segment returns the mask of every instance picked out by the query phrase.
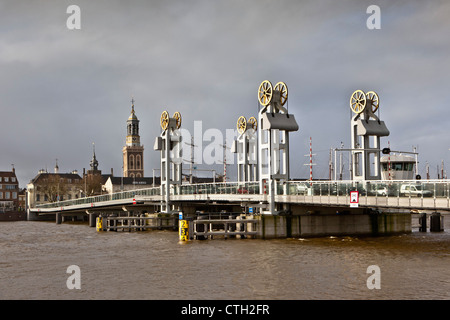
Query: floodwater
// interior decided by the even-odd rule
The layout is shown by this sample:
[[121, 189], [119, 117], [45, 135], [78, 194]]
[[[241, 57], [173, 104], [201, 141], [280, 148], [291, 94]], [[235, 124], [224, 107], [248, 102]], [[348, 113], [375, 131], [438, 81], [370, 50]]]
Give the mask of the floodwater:
[[[176, 231], [121, 232], [98, 232], [84, 223], [64, 223], [58, 226], [53, 222], [0, 222], [0, 299], [58, 299], [107, 299], [186, 300], [262, 299], [281, 300], [304, 299], [450, 299], [450, 216], [445, 217], [445, 232], [435, 233], [414, 231], [408, 234], [385, 237], [334, 237], [303, 239], [264, 240], [254, 239], [221, 239], [180, 243]], [[379, 289], [368, 289], [367, 280], [372, 274], [367, 272], [367, 268], [373, 265], [379, 266]], [[66, 269], [72, 265], [79, 266], [79, 289], [68, 289], [67, 282], [72, 273]]]

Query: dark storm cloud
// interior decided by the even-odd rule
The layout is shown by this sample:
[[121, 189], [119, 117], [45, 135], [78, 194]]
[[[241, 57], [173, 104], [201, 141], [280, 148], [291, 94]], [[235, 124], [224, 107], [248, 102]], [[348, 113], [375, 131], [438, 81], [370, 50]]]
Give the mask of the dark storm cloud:
[[[62, 171], [88, 168], [94, 141], [101, 170], [108, 173], [111, 167], [118, 176], [122, 170], [121, 149], [125, 142], [125, 122], [129, 115], [131, 95], [135, 98], [136, 113], [141, 121], [141, 140], [145, 146], [145, 175], [159, 165], [157, 154], [152, 149], [154, 137], [159, 134], [159, 116], [163, 110], [182, 112], [184, 127], [192, 131], [194, 120], [203, 120], [203, 128], [233, 129], [238, 117], [255, 115], [257, 108], [256, 92], [262, 80], [285, 81], [289, 88], [289, 110], [296, 115], [300, 128], [291, 138], [291, 171], [294, 176], [307, 177], [306, 157], [310, 135], [317, 154], [315, 172], [326, 177], [329, 147], [339, 147], [341, 140], [349, 147], [350, 133], [348, 100], [355, 89], [378, 91], [381, 101], [380, 112], [392, 135], [382, 140], [407, 151], [418, 144], [422, 162], [438, 163], [449, 156], [446, 130], [449, 124], [446, 91], [449, 81], [449, 45], [448, 40], [450, 5], [441, 1], [271, 1], [172, 1], [19, 1], [8, 1], [0, 3], [0, 108], [2, 116], [0, 170], [7, 170], [14, 162], [22, 187], [43, 167], [52, 168], [57, 157]], [[75, 3], [81, 7], [81, 30], [68, 30], [66, 7]], [[367, 30], [367, 6], [377, 4], [381, 9], [381, 30]]]

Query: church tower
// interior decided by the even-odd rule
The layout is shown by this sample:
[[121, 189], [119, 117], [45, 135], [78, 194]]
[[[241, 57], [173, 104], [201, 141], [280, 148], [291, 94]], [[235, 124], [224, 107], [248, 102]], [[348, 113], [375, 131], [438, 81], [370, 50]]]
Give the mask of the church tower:
[[126, 144], [123, 148], [123, 177], [144, 177], [144, 172], [143, 155], [144, 147], [140, 145], [139, 126], [139, 121], [135, 114], [134, 105], [134, 99], [131, 99], [132, 105], [131, 113], [127, 121], [127, 129]]

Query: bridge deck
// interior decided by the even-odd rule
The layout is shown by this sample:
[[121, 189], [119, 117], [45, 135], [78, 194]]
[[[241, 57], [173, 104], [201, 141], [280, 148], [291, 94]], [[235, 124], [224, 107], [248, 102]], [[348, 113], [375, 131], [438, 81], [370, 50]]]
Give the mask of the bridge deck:
[[[433, 180], [415, 181], [373, 181], [362, 183], [358, 183], [350, 181], [315, 181], [311, 182], [299, 181], [294, 181], [277, 187], [277, 194], [274, 198], [276, 203], [286, 203], [319, 206], [350, 206], [350, 191], [358, 190], [360, 194], [359, 199], [359, 207], [418, 209], [422, 210], [437, 210], [450, 211], [450, 180]], [[213, 201], [235, 203], [264, 203], [269, 201], [269, 194], [259, 194], [259, 183], [234, 183], [196, 184], [183, 185], [178, 190], [172, 189], [170, 200], [176, 202], [204, 202]], [[83, 211], [95, 208], [111, 208], [144, 203], [159, 203], [163, 200], [159, 187], [155, 187], [98, 196], [45, 204], [29, 210], [41, 214], [65, 211]], [[405, 193], [406, 186], [419, 186], [415, 192]]]

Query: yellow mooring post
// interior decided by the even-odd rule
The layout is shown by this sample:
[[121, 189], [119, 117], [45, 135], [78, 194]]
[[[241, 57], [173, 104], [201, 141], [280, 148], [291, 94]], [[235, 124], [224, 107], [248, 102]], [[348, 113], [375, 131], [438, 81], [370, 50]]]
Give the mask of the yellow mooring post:
[[189, 239], [189, 221], [187, 220], [179, 220], [179, 240], [182, 241], [188, 241]]
[[183, 218], [183, 212], [180, 212], [179, 215], [179, 240], [182, 241], [189, 241], [189, 221]]
[[103, 218], [100, 216], [96, 218], [96, 229], [98, 232], [103, 231]]

